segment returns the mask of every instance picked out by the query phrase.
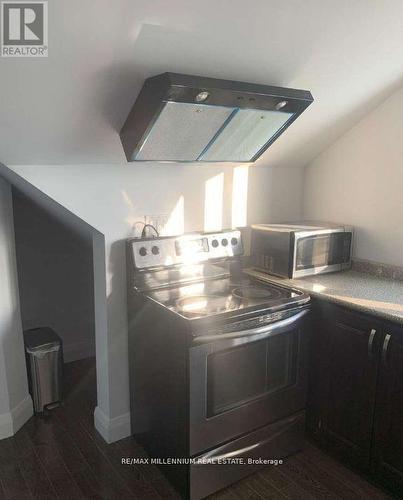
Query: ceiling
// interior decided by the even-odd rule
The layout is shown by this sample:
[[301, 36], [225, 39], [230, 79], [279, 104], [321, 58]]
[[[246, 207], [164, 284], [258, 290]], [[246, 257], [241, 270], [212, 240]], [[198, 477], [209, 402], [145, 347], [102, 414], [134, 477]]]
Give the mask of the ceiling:
[[307, 89], [314, 95], [315, 101], [308, 109], [258, 161], [263, 165], [304, 165], [403, 83], [403, 2], [399, 0], [284, 0], [206, 0], [197, 2], [193, 0], [52, 0], [49, 4], [49, 58], [0, 58], [0, 161], [6, 164], [37, 164], [124, 163], [125, 159], [118, 133], [146, 77], [167, 71]]

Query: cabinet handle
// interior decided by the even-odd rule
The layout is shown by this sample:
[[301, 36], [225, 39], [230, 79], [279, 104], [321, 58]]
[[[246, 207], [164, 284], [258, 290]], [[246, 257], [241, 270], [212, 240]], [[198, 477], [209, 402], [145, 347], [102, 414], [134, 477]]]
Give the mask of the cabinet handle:
[[375, 329], [372, 329], [369, 336], [368, 345], [368, 357], [371, 358], [373, 357], [373, 344], [374, 338], [377, 332]]
[[391, 335], [390, 334], [386, 334], [384, 340], [382, 350], [382, 362], [385, 367], [387, 366], [388, 362], [387, 356], [389, 344], [391, 339]]

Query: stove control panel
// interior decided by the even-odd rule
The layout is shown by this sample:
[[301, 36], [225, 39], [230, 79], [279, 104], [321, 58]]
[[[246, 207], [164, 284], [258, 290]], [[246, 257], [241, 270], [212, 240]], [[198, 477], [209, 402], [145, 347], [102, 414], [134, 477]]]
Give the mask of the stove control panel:
[[243, 254], [243, 248], [240, 230], [232, 230], [218, 233], [192, 233], [174, 237], [165, 237], [141, 239], [129, 239], [129, 246], [133, 254], [133, 261], [137, 269], [145, 269], [157, 267], [164, 267], [181, 264], [190, 264], [202, 262], [212, 259], [217, 259], [236, 256]]

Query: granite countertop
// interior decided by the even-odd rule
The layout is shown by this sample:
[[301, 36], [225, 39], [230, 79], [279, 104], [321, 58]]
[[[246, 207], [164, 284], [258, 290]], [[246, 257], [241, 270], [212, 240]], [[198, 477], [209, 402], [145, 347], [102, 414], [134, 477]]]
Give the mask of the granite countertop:
[[268, 281], [295, 288], [307, 292], [313, 297], [318, 297], [342, 305], [378, 316], [385, 319], [394, 321], [403, 325], [403, 281], [394, 280], [375, 276], [374, 275], [350, 270], [295, 279], [288, 279], [280, 278], [252, 270], [247, 270], [252, 274]]

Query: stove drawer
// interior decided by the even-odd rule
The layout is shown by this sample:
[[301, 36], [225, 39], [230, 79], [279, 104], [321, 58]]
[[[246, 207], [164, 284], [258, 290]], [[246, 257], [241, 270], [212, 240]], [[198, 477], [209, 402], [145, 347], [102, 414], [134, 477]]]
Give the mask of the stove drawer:
[[189, 436], [190, 454], [193, 455], [291, 415], [305, 408], [307, 379], [308, 333], [304, 320], [299, 319], [294, 322], [290, 319], [284, 326], [269, 332], [217, 341], [196, 346], [190, 349], [189, 369], [190, 381], [190, 431]]
[[[197, 457], [203, 464], [198, 465], [194, 464], [190, 466], [190, 499], [194, 500], [203, 498], [231, 484], [263, 467], [267, 467], [269, 464], [259, 463], [259, 459], [266, 460], [280, 460], [302, 449], [304, 444], [305, 413], [301, 412], [297, 414], [275, 423], [264, 427]], [[239, 463], [239, 459], [243, 459], [243, 463]]]

